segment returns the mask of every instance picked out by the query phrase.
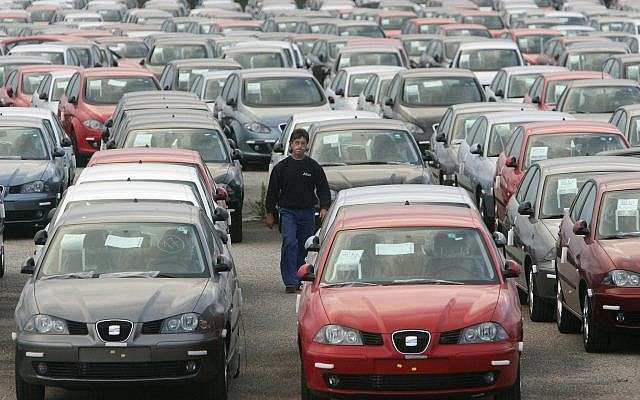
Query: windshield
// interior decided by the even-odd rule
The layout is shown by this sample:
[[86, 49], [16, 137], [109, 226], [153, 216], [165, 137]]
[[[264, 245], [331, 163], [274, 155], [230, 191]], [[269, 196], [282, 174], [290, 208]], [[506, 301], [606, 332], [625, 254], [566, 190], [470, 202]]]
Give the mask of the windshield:
[[490, 30], [496, 30], [503, 29], [504, 25], [502, 19], [497, 15], [486, 15], [484, 16], [468, 16], [463, 19], [464, 23], [471, 24], [479, 24], [484, 26]]
[[379, 163], [402, 164], [419, 164], [420, 160], [409, 133], [403, 131], [366, 129], [367, 130], [346, 130], [317, 133], [313, 140], [309, 155], [320, 164], [375, 164]]
[[350, 77], [349, 83], [349, 87], [347, 97], [358, 97], [366, 85], [373, 74], [369, 73], [363, 74], [355, 74]]
[[519, 48], [522, 53], [531, 54], [537, 54], [541, 53], [545, 43], [549, 40], [558, 36], [556, 35], [537, 35], [535, 36], [522, 36], [517, 39], [517, 43]]
[[215, 130], [203, 129], [175, 129], [168, 128], [164, 129], [142, 130], [133, 131], [127, 137], [124, 147], [129, 148], [149, 147], [154, 148], [164, 148], [185, 149], [198, 151], [205, 162], [228, 162], [228, 158], [221, 134]]
[[306, 107], [319, 106], [324, 105], [326, 101], [319, 87], [311, 77], [280, 77], [278, 78], [257, 78], [245, 80], [243, 88], [243, 101], [247, 106], [258, 107]]
[[599, 152], [611, 150], [618, 150], [626, 147], [621, 137], [615, 134], [595, 134], [573, 133], [571, 134], [554, 134], [534, 135], [528, 141], [525, 153], [525, 160], [524, 167], [528, 168], [531, 164], [542, 160], [559, 158], [594, 155]]
[[518, 125], [524, 122], [515, 122], [513, 123], [502, 123], [493, 125], [490, 132], [488, 149], [487, 152], [487, 157], [495, 157], [499, 156], [501, 152], [503, 152], [507, 144], [511, 137], [514, 128]]
[[226, 78], [222, 78], [220, 79], [210, 79], [206, 81], [204, 96], [204, 101], [209, 102], [214, 102], [220, 94], [224, 85], [226, 81]]
[[178, 44], [174, 45], [159, 45], [154, 48], [150, 58], [149, 65], [164, 65], [173, 60], [197, 58], [208, 58], [206, 48], [204, 45], [195, 45]]
[[449, 41], [451, 42], [446, 42], [444, 46], [445, 48], [445, 57], [450, 60], [454, 57], [460, 46], [461, 42], [457, 41]]
[[295, 32], [297, 27], [300, 23], [301, 22], [296, 21], [292, 21], [288, 22], [277, 22], [278, 32], [286, 32], [293, 33]]
[[110, 22], [121, 22], [122, 18], [122, 16], [119, 10], [109, 9], [101, 9], [95, 11], [102, 17], [103, 21]]
[[15, 52], [16, 55], [24, 56], [28, 56], [39, 57], [49, 60], [52, 64], [61, 65], [65, 64], [64, 56], [64, 52], [51, 52], [33, 51], [31, 52]]
[[348, 54], [343, 54], [340, 58], [338, 69], [355, 66], [368, 66], [379, 65], [402, 66], [402, 64], [398, 53], [394, 52], [387, 52], [375, 53], [369, 52], [357, 53], [353, 52]]
[[466, 50], [461, 52], [458, 62], [458, 67], [472, 70], [473, 71], [496, 71], [506, 67], [517, 66], [521, 65], [521, 64], [518, 54], [515, 50], [505, 49], [480, 49], [478, 50]]
[[352, 283], [356, 285], [361, 283], [386, 284], [418, 284], [422, 283], [485, 284], [497, 282], [497, 275], [488, 254], [486, 246], [477, 230], [469, 228], [381, 228], [377, 229], [356, 229], [339, 232], [334, 241], [322, 275], [321, 282], [326, 285], [336, 285], [342, 283]]
[[410, 106], [448, 106], [453, 104], [477, 102], [482, 102], [482, 95], [479, 87], [473, 78], [429, 78], [420, 77], [416, 78], [406, 78], [403, 93], [403, 102]]
[[257, 51], [255, 52], [236, 52], [228, 53], [227, 57], [236, 61], [244, 68], [277, 68], [286, 67], [285, 62], [280, 52], [261, 52]]
[[570, 89], [564, 102], [563, 108], [563, 112], [583, 114], [590, 113], [612, 113], [619, 107], [636, 103], [640, 103], [640, 88], [633, 86], [613, 86], [609, 87], [587, 87]]
[[603, 62], [612, 55], [620, 53], [616, 52], [608, 52], [604, 51], [602, 52], [594, 52], [574, 54], [570, 54], [565, 65], [568, 69], [576, 71], [602, 71]]
[[416, 57], [420, 56], [426, 51], [428, 44], [432, 41], [429, 39], [415, 39], [413, 40], [406, 40], [403, 42], [405, 50], [409, 56]]
[[216, 70], [219, 68], [207, 67], [196, 67], [192, 68], [188, 67], [178, 69], [178, 83], [177, 90], [184, 91], [188, 91], [191, 87], [196, 78], [200, 75], [212, 71]]
[[33, 128], [11, 127], [0, 127], [0, 159], [36, 160], [44, 160], [48, 159], [48, 155], [43, 137], [39, 129]]
[[547, 89], [545, 99], [545, 103], [549, 105], [555, 105], [558, 101], [562, 95], [568, 84], [571, 80], [559, 80], [555, 81], [550, 81], [547, 86]]
[[316, 41], [316, 39], [299, 39], [295, 41], [295, 42], [301, 52], [304, 56], [308, 55], [311, 51]]
[[117, 104], [124, 94], [130, 92], [156, 90], [158, 89], [152, 77], [143, 76], [137, 77], [126, 77], [114, 76], [112, 77], [98, 77], [94, 78], [90, 77], [86, 79], [85, 88], [85, 102], [92, 104]]
[[61, 97], [64, 93], [67, 87], [70, 77], [66, 77], [68, 78], [60, 78], [55, 80], [53, 84], [53, 89], [50, 101], [59, 101]]
[[196, 228], [189, 224], [161, 223], [106, 223], [62, 226], [56, 233], [45, 255], [37, 279], [52, 279], [63, 274], [81, 274], [80, 277], [91, 277], [98, 278], [103, 274], [142, 272], [157, 272], [148, 276], [187, 277], [209, 277], [210, 273], [204, 261], [204, 256]]
[[30, 13], [32, 22], [50, 22], [55, 12], [55, 10], [40, 9], [41, 10], [31, 10]]
[[535, 80], [539, 75], [539, 73], [533, 73], [535, 74], [520, 75], [516, 75], [512, 76], [510, 80], [509, 89], [507, 95], [508, 98], [523, 98], [528, 92], [530, 88], [533, 84]]
[[453, 37], [472, 36], [476, 37], [480, 37], [491, 38], [491, 35], [489, 31], [485, 29], [475, 29], [461, 28], [459, 29], [450, 29], [446, 30], [446, 36]]
[[146, 44], [142, 42], [123, 42], [119, 43], [110, 43], [106, 44], [107, 48], [115, 53], [119, 56], [125, 58], [143, 58], [147, 56], [149, 50]]
[[380, 19], [380, 25], [383, 30], [400, 30], [403, 26], [405, 21], [412, 18], [414, 18], [410, 16], [387, 16]]
[[601, 201], [597, 229], [597, 235], [598, 239], [617, 238], [628, 236], [640, 236], [640, 209], [639, 205], [640, 195], [640, 190], [636, 189], [628, 189], [626, 190], [612, 191], [604, 194]]
[[377, 26], [351, 26], [347, 27], [341, 27], [339, 30], [339, 36], [358, 36], [376, 38], [384, 38], [384, 34], [382, 30]]
[[541, 208], [539, 214], [541, 219], [550, 218], [562, 218], [564, 210], [570, 208], [580, 187], [589, 179], [593, 176], [602, 173], [587, 172], [583, 173], [575, 173], [551, 175], [545, 179], [541, 203]]
[[23, 75], [22, 80], [22, 93], [28, 95], [32, 95], [35, 91], [39, 85], [43, 78], [46, 73], [44, 71], [39, 73], [35, 73], [27, 74]]

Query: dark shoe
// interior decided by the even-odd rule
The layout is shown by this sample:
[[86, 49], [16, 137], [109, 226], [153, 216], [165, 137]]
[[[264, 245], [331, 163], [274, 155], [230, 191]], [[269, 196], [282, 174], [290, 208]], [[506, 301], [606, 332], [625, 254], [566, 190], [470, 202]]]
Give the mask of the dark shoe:
[[295, 286], [287, 286], [285, 289], [285, 293], [290, 294], [296, 293], [297, 291], [297, 287]]

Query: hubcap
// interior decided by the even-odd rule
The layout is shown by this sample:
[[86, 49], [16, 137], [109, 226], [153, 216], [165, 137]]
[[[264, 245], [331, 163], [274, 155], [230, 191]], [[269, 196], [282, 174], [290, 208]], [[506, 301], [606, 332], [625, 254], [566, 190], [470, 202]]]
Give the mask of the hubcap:
[[589, 311], [588, 298], [585, 296], [583, 308], [583, 333], [585, 344], [589, 339]]
[[533, 271], [529, 270], [529, 286], [528, 290], [529, 308], [530, 314], [534, 313], [533, 312], [534, 304], [534, 282]]
[[558, 323], [560, 323], [561, 318], [563, 309], [561, 297], [561, 287], [560, 282], [557, 282], [556, 298], [557, 300], [557, 315]]

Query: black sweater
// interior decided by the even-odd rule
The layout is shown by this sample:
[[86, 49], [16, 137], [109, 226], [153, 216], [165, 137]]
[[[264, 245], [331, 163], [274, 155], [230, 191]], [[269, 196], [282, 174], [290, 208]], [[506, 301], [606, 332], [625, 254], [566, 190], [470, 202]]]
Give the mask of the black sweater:
[[329, 187], [326, 176], [321, 166], [314, 160], [309, 157], [297, 161], [290, 156], [276, 164], [271, 173], [266, 199], [266, 211], [275, 215], [276, 207], [297, 209], [312, 208], [319, 202], [320, 208], [328, 208], [331, 200]]

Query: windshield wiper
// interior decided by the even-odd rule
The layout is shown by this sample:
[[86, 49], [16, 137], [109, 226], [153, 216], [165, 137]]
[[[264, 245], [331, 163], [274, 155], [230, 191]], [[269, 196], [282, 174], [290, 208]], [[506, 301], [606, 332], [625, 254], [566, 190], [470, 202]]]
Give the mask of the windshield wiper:
[[357, 286], [380, 286], [380, 284], [378, 283], [369, 282], [349, 281], [351, 282], [329, 283], [331, 284], [324, 283], [320, 285], [320, 287], [325, 288], [336, 287]]
[[87, 271], [85, 272], [74, 272], [63, 274], [58, 274], [54, 275], [44, 276], [40, 278], [41, 280], [58, 279], [89, 279], [96, 278], [100, 275], [94, 271]]
[[104, 273], [99, 275], [100, 278], [155, 278], [160, 275], [160, 271], [133, 271], [129, 272], [124, 272]]
[[394, 280], [386, 285], [416, 284], [436, 284], [457, 285], [463, 285], [464, 283], [456, 281], [438, 279], [422, 278], [415, 278], [411, 279], [402, 279]]

